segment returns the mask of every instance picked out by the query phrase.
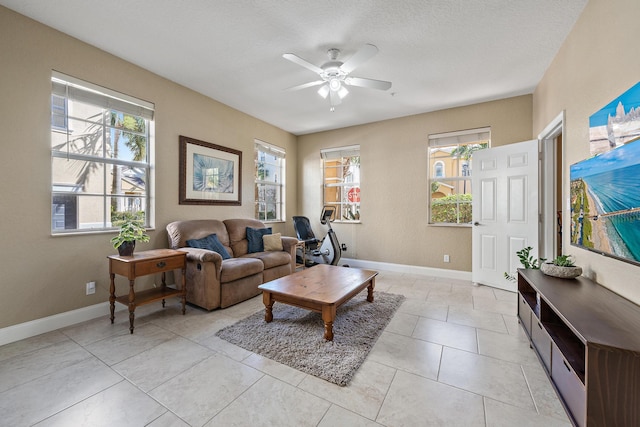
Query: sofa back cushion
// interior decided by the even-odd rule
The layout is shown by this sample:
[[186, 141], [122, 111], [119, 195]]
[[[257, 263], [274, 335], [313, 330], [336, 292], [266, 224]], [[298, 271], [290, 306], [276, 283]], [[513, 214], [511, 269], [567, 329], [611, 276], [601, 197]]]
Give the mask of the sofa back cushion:
[[246, 232], [246, 227], [255, 228], [266, 228], [264, 224], [261, 221], [253, 219], [228, 219], [223, 221], [226, 226], [230, 242], [231, 249], [233, 250], [233, 256], [238, 257], [248, 254], [248, 242]]
[[226, 249], [221, 243], [218, 238], [216, 234], [212, 234], [201, 239], [188, 239], [186, 242], [189, 247], [205, 249], [216, 252], [221, 255], [222, 259], [229, 259], [230, 255]]
[[258, 228], [246, 227], [246, 234], [248, 242], [248, 253], [264, 252], [263, 236], [272, 234], [272, 228]]
[[167, 225], [168, 241], [170, 248], [175, 249], [188, 246], [187, 240], [204, 238], [212, 234], [216, 234], [219, 241], [227, 251], [231, 257], [236, 256], [230, 244], [230, 237], [224, 222], [218, 220], [208, 219], [202, 219], [200, 220], [192, 220], [176, 221]]

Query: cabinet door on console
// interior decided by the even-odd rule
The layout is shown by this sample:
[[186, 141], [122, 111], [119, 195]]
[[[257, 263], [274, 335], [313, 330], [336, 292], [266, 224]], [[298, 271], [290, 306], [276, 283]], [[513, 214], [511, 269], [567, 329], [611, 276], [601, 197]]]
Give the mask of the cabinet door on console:
[[585, 387], [578, 376], [555, 344], [554, 342], [552, 345], [552, 365], [551, 376], [556, 386], [560, 392], [566, 404], [579, 426], [585, 426], [586, 410], [586, 392]]
[[547, 372], [551, 372], [551, 339], [541, 322], [536, 318], [532, 318], [532, 324], [531, 339], [540, 357]]

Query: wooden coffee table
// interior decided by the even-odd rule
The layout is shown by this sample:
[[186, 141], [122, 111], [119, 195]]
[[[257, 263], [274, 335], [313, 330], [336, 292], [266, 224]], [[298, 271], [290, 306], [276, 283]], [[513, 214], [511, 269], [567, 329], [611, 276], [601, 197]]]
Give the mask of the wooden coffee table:
[[368, 289], [367, 301], [373, 302], [374, 298], [375, 277], [379, 272], [367, 270], [329, 265], [319, 264], [258, 286], [263, 292], [263, 300], [265, 307], [265, 321], [270, 323], [273, 319], [272, 308], [275, 301], [321, 313], [324, 324], [324, 339], [333, 341], [333, 323], [336, 318], [336, 309], [366, 288]]

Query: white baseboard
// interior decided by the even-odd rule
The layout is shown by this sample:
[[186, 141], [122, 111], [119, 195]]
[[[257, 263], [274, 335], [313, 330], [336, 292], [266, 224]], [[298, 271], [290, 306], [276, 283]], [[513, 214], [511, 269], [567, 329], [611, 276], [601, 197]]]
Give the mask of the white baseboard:
[[[99, 317], [109, 313], [109, 303], [105, 302], [90, 306], [15, 325], [0, 329], [0, 345], [6, 344], [28, 338]], [[346, 264], [355, 267], [395, 272], [464, 280], [471, 280], [471, 272], [407, 265], [361, 260], [357, 259], [341, 258], [340, 264]], [[125, 306], [117, 304], [116, 311], [125, 310]]]
[[[6, 344], [24, 339], [93, 319], [109, 314], [109, 302], [105, 302], [90, 306], [22, 323], [0, 329], [0, 345]], [[115, 311], [120, 311], [127, 308], [118, 304]]]
[[348, 265], [354, 267], [388, 271], [401, 273], [405, 273], [446, 278], [471, 281], [472, 276], [471, 272], [418, 266], [398, 264], [370, 261], [357, 259], [341, 258], [340, 263], [342, 265]]

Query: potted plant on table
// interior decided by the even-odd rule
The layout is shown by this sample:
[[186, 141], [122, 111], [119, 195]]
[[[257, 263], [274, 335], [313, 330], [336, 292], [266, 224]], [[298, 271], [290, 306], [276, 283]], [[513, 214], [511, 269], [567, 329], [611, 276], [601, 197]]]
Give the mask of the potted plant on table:
[[[530, 253], [533, 249], [530, 245], [516, 252], [516, 253], [524, 269], [539, 269], [546, 260], [546, 258], [540, 258], [534, 259]], [[516, 281], [516, 276], [507, 272], [504, 272], [504, 277], [508, 280], [512, 281]]]
[[575, 265], [573, 260], [571, 259], [572, 255], [560, 255], [550, 262], [541, 264], [540, 268], [543, 273], [550, 276], [561, 278], [572, 279], [582, 275], [582, 268]]
[[145, 229], [141, 222], [136, 220], [125, 220], [120, 226], [120, 230], [117, 236], [115, 236], [110, 240], [114, 248], [116, 248], [121, 256], [131, 256], [134, 251], [136, 241], [149, 242], [150, 238], [148, 234], [146, 234]]

